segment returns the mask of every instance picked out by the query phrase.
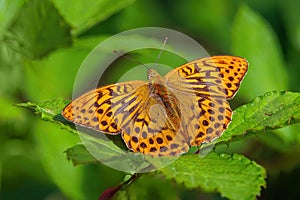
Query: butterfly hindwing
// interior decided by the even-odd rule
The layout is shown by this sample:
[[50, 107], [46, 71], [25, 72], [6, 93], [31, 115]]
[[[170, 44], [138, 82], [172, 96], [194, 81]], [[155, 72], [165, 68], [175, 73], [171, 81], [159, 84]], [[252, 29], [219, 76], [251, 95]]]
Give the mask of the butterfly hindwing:
[[135, 117], [124, 128], [122, 132], [122, 136], [127, 146], [135, 152], [140, 152], [146, 154], [150, 154], [153, 156], [178, 155], [182, 153], [187, 152], [189, 148], [188, 143], [184, 140], [183, 135], [179, 134], [178, 131], [180, 121], [177, 117], [175, 122], [172, 118], [167, 114], [168, 110], [159, 99], [152, 95], [148, 95], [147, 103], [141, 105], [133, 114]]

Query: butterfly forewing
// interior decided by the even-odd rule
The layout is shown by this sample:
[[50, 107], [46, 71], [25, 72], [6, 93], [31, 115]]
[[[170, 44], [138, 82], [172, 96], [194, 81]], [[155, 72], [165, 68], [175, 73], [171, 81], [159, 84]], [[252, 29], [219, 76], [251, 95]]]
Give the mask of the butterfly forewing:
[[[131, 82], [113, 84], [95, 89], [88, 92], [77, 98], [64, 108], [62, 115], [68, 120], [78, 125], [112, 134], [118, 134], [121, 130], [121, 125], [125, 123], [130, 119], [130, 114], [127, 108], [132, 105], [135, 101], [133, 94], [136, 90], [144, 85], [147, 85], [147, 83], [143, 81], [129, 81]], [[144, 97], [140, 97], [139, 101], [145, 101]]]
[[240, 57], [230, 56], [214, 56], [207, 58], [201, 59], [197, 62], [196, 60], [196, 63], [200, 63], [199, 65], [210, 67], [215, 67], [219, 72], [219, 76], [221, 79], [222, 83], [226, 96], [227, 100], [233, 97], [239, 89], [241, 81], [242, 81], [248, 69], [248, 63], [246, 59]]
[[168, 73], [165, 77], [167, 85], [179, 99], [181, 110], [185, 111], [183, 120], [184, 124], [181, 131], [185, 131], [189, 136], [189, 144], [193, 146], [198, 146], [205, 142], [210, 142], [214, 139], [220, 136], [227, 127], [231, 120], [232, 111], [231, 111], [230, 106], [226, 99], [232, 98], [238, 89], [241, 81], [247, 71], [248, 64], [246, 60], [240, 57], [224, 56], [214, 56], [193, 61], [175, 69]]

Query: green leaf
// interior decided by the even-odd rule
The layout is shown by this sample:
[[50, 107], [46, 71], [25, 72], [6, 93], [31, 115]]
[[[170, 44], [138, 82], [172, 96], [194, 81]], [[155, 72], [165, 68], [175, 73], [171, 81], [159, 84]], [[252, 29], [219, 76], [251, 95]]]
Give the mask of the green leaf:
[[245, 199], [255, 199], [260, 194], [261, 188], [266, 186], [265, 177], [266, 179], [266, 173], [263, 167], [260, 166], [254, 162], [241, 155], [235, 154], [232, 155], [211, 153], [205, 157], [200, 159], [198, 155], [191, 155], [183, 156], [170, 165], [160, 170], [168, 179], [174, 179], [178, 183], [183, 183], [188, 188], [200, 188], [205, 191], [210, 192], [216, 191], [221, 193], [222, 196], [227, 198], [240, 200]]
[[57, 122], [58, 120], [54, 118], [58, 115], [61, 114], [62, 110], [63, 107], [70, 101], [68, 100], [54, 100], [52, 101], [47, 101], [39, 103], [33, 103], [31, 102], [15, 104], [20, 107], [22, 107], [29, 108], [35, 111], [36, 114], [41, 114], [41, 119], [48, 121]]
[[7, 29], [15, 18], [19, 10], [23, 5], [26, 0], [13, 0], [15, 1], [7, 0], [1, 0], [0, 5], [0, 37], [1, 39], [3, 35], [7, 30]]
[[63, 118], [61, 114], [63, 107], [70, 101], [66, 100], [55, 100], [51, 101], [47, 101], [39, 103], [34, 103], [30, 102], [24, 103], [19, 103], [15, 105], [17, 106], [32, 109], [36, 114], [40, 114], [42, 120], [49, 121], [55, 123], [57, 123], [62, 127], [60, 128], [65, 129], [71, 132], [76, 134], [78, 133], [74, 127]]
[[65, 152], [67, 156], [67, 159], [72, 161], [75, 166], [81, 164], [92, 164], [99, 163], [99, 161], [89, 153], [84, 145], [80, 144], [79, 144], [67, 149]]
[[232, 139], [236, 139], [250, 133], [258, 133], [262, 131], [275, 129], [287, 126], [296, 123], [300, 123], [300, 93], [286, 92], [279, 92], [275, 91], [273, 92], [269, 92], [262, 96], [255, 98], [251, 103], [244, 105], [240, 107], [235, 110], [233, 116], [232, 121], [229, 126], [219, 139], [213, 143], [228, 142], [232, 140]]
[[[122, 164], [122, 170], [133, 174], [138, 170], [137, 167], [142, 167], [146, 168], [150, 165], [144, 161], [145, 157], [140, 155], [141, 154], [136, 153], [135, 156], [129, 155], [125, 152], [119, 148], [110, 141], [102, 140], [96, 140], [92, 138], [94, 142], [97, 142], [96, 145], [91, 143], [87, 145], [87, 141], [84, 141], [84, 146], [83, 144], [79, 144], [69, 148], [65, 152], [68, 159], [72, 161], [74, 165], [89, 164], [101, 163], [102, 161], [106, 165], [111, 167], [115, 169], [120, 169], [118, 165]], [[90, 155], [92, 151], [93, 155]]]
[[287, 89], [287, 74], [284, 68], [284, 64], [283, 57], [277, 37], [268, 22], [262, 18], [259, 14], [254, 12], [250, 8], [243, 6], [238, 11], [232, 29], [232, 53], [235, 55], [245, 57], [249, 62], [249, 67], [248, 72], [241, 86], [238, 96], [240, 95], [249, 100], [268, 91], [279, 90], [283, 90]]
[[70, 29], [69, 25], [65, 22], [63, 18], [50, 0], [30, 0], [25, 3], [19, 11], [18, 14], [8, 30], [8, 32], [5, 36], [5, 41], [11, 48], [28, 56], [32, 58], [39, 58], [45, 55], [51, 51], [58, 48], [70, 45], [72, 41], [70, 33]]
[[94, 25], [106, 19], [113, 14], [122, 9], [132, 4], [135, 0], [113, 0], [115, 1], [109, 0], [100, 0], [96, 1], [92, 0], [77, 0], [69, 1], [53, 0], [56, 6], [60, 11], [65, 18], [71, 25], [74, 28], [75, 34], [79, 34], [86, 30], [90, 28]]

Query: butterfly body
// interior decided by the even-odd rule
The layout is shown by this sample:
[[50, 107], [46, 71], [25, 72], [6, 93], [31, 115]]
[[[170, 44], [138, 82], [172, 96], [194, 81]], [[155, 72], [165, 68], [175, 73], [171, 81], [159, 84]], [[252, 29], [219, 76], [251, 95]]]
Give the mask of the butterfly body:
[[121, 133], [123, 139], [128, 148], [135, 152], [139, 152], [156, 156], [179, 155], [188, 151], [190, 146], [199, 146], [205, 142], [210, 142], [219, 137], [227, 127], [231, 120], [232, 112], [227, 99], [232, 98], [237, 91], [242, 80], [247, 70], [248, 64], [246, 60], [240, 57], [228, 56], [214, 56], [193, 61], [177, 68], [171, 71], [162, 77], [153, 69], [148, 69], [148, 82], [138, 80], [119, 83], [97, 88], [79, 97], [66, 106], [62, 113], [65, 118], [78, 125], [104, 132], [110, 134], [116, 134]]
[[166, 110], [166, 113], [170, 119], [176, 119], [180, 118], [180, 110], [178, 107], [178, 100], [171, 90], [169, 90], [165, 82], [166, 80], [161, 76], [153, 69], [149, 69], [147, 73], [152, 75], [148, 75], [150, 84], [149, 85], [149, 90], [151, 91], [150, 96], [155, 98], [163, 105]]

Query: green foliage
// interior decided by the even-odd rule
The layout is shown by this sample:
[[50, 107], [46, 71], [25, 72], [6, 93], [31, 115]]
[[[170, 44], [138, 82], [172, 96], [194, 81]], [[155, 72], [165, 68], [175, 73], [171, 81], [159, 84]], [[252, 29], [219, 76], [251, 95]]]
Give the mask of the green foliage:
[[[296, 188], [299, 184], [299, 164], [300, 142], [299, 129], [300, 110], [299, 83], [300, 44], [298, 2], [294, 0], [280, 1], [236, 1], [207, 0], [201, 1], [192, 0], [188, 2], [179, 1], [89, 0], [62, 1], [58, 0], [1, 0], [0, 5], [0, 110], [0, 157], [1, 199], [48, 199], [52, 198], [85, 199], [97, 199], [101, 193], [109, 192], [108, 187], [117, 192], [114, 199], [220, 199], [220, 195], [229, 199], [253, 199], [263, 194], [262, 199], [284, 198], [289, 199], [299, 199]], [[248, 72], [237, 96], [230, 102], [235, 109], [232, 121], [228, 128], [219, 139], [210, 144], [203, 145], [200, 150], [204, 151], [212, 145], [216, 145], [216, 152], [212, 151], [202, 158], [192, 154], [183, 155], [171, 164], [155, 172], [133, 176], [109, 168], [98, 162], [80, 142], [77, 130], [59, 114], [70, 99], [76, 74], [85, 58], [98, 43], [124, 30], [143, 26], [159, 26], [176, 29], [200, 41], [211, 54], [229, 54], [245, 57], [250, 63]], [[146, 77], [144, 72], [130, 71], [136, 63], [121, 58], [105, 71], [105, 75], [99, 84], [104, 84]], [[138, 44], [145, 44], [160, 48], [163, 42], [136, 36], [117, 41], [106, 51], [118, 50]], [[116, 146], [114, 141], [100, 139], [96, 151], [109, 156], [121, 154], [128, 149], [123, 145]], [[155, 62], [158, 52], [149, 49], [132, 52], [131, 57], [143, 63]], [[159, 62], [168, 66], [175, 67], [185, 62], [183, 59], [163, 52]], [[29, 108], [42, 117], [41, 121], [29, 111], [18, 107]], [[94, 74], [92, 69], [82, 77], [88, 79]], [[279, 179], [277, 175], [281, 171], [285, 171], [285, 179]], [[105, 59], [105, 54], [100, 53], [98, 58]], [[84, 91], [87, 87], [83, 84], [79, 86]], [[163, 75], [168, 69], [159, 69]], [[229, 149], [222, 149], [223, 144], [228, 145]]]
[[[205, 0], [199, 1], [195, 0], [191, 0], [191, 3], [187, 3], [183, 1], [175, 1], [174, 3], [173, 12], [177, 14], [175, 14], [175, 18], [181, 23], [186, 24], [187, 31], [192, 31], [192, 33], [196, 33], [203, 36], [208, 39], [208, 42], [215, 43], [219, 43], [221, 48], [228, 54], [228, 47], [230, 44], [230, 40], [229, 40], [231, 32], [231, 21], [233, 20], [234, 14], [233, 10], [237, 9], [237, 5], [233, 4], [229, 5], [226, 1], [212, 0]], [[181, 12], [178, 10], [189, 10], [189, 19], [198, 19], [196, 20], [187, 20], [186, 14], [185, 12]], [[203, 29], [198, 27], [205, 27]], [[221, 30], [222, 34], [219, 34]]]
[[265, 187], [265, 178], [266, 176], [264, 168], [252, 161], [241, 155], [235, 154], [231, 155], [223, 154], [210, 153], [200, 160], [198, 155], [193, 155], [183, 156], [170, 165], [162, 169], [161, 171], [166, 177], [175, 179], [177, 183], [183, 183], [188, 188], [199, 188], [199, 187], [205, 191], [211, 192], [216, 191], [220, 192], [223, 197], [227, 197], [229, 199], [253, 199], [260, 194], [261, 187]]
[[[221, 193], [221, 195], [230, 199], [254, 199], [260, 192], [261, 188], [266, 186], [265, 180], [266, 176], [265, 169], [254, 162], [241, 155], [235, 154], [232, 155], [211, 153], [205, 157], [200, 159], [198, 155], [189, 155], [180, 157], [179, 159], [159, 171], [168, 179], [174, 179], [179, 184], [183, 183], [186, 187], [191, 189], [196, 188], [200, 188], [205, 191], [212, 192], [217, 191]], [[72, 158], [75, 165], [80, 164], [95, 163], [98, 161], [90, 155], [83, 145], [77, 145], [67, 150], [68, 158]]]
[[299, 50], [300, 50], [300, 23], [298, 19], [299, 19], [300, 15], [297, 8], [300, 6], [300, 2], [298, 1], [293, 0], [289, 0], [285, 2], [286, 3], [280, 2], [280, 12], [283, 16], [283, 19], [286, 26], [286, 30], [290, 41], [291, 41], [291, 45], [292, 45]]
[[243, 6], [238, 11], [232, 29], [232, 53], [235, 55], [240, 55], [249, 61], [249, 69], [241, 88], [238, 95], [242, 95], [249, 100], [263, 93], [274, 90], [284, 90], [287, 86], [287, 75], [284, 66], [283, 56], [279, 46], [278, 40], [270, 26], [260, 15], [251, 10], [247, 7]]
[[67, 1], [53, 0], [54, 3], [62, 14], [68, 23], [73, 27], [75, 34], [79, 34], [90, 28], [96, 24], [106, 19], [111, 15], [120, 10], [128, 6], [136, 0], [119, 0], [115, 1], [107, 0], [101, 0], [95, 1], [91, 0], [85, 1], [79, 0]]
[[45, 55], [51, 51], [58, 48], [66, 46], [71, 44], [72, 39], [70, 35], [71, 28], [64, 20], [59, 13], [52, 3], [49, 1], [31, 0], [33, 1], [26, 1], [22, 6], [19, 11], [15, 21], [11, 25], [8, 30], [8, 34], [5, 36], [5, 40], [8, 45], [13, 49], [22, 53], [32, 58], [38, 58]]
[[[236, 154], [232, 155], [224, 154], [209, 153], [207, 156], [201, 159], [196, 155], [183, 156], [170, 165], [160, 171], [168, 178], [173, 178], [179, 183], [184, 183], [187, 188], [195, 188], [199, 187], [206, 191], [219, 191], [221, 195], [230, 199], [254, 199], [260, 192], [260, 188], [265, 186], [265, 172], [263, 168], [254, 162], [240, 155]], [[232, 122], [222, 136], [213, 143], [228, 142], [239, 137], [240, 139], [248, 133], [259, 133], [267, 129], [276, 129], [294, 123], [300, 122], [300, 93], [284, 92], [270, 92], [262, 96], [257, 98], [251, 103], [239, 107], [234, 113]], [[63, 120], [60, 113], [67, 101], [55, 100], [41, 103], [26, 103], [18, 104], [18, 106], [27, 107], [33, 109], [36, 113], [40, 113], [42, 119], [58, 123], [58, 124], [74, 133], [74, 130], [70, 128], [68, 123], [62, 124]], [[71, 159], [75, 165], [91, 163], [97, 163], [97, 160], [90, 155], [83, 145], [76, 145], [66, 150], [68, 159]], [[105, 145], [106, 148], [101, 149], [102, 153], [112, 157], [122, 153], [113, 143], [105, 140], [99, 140], [100, 145]]]
[[300, 123], [300, 93], [284, 92], [269, 92], [264, 95], [254, 99], [252, 103], [244, 105], [240, 107], [234, 111], [233, 119], [227, 130], [224, 133], [216, 142], [227, 142], [238, 137], [242, 137], [246, 134], [253, 133], [259, 133], [262, 131], [279, 128], [295, 123]]
[[98, 163], [99, 161], [92, 156], [87, 150], [83, 144], [79, 144], [74, 146], [70, 148], [69, 148], [65, 151], [68, 160], [72, 160], [74, 165], [84, 164], [93, 163]]

